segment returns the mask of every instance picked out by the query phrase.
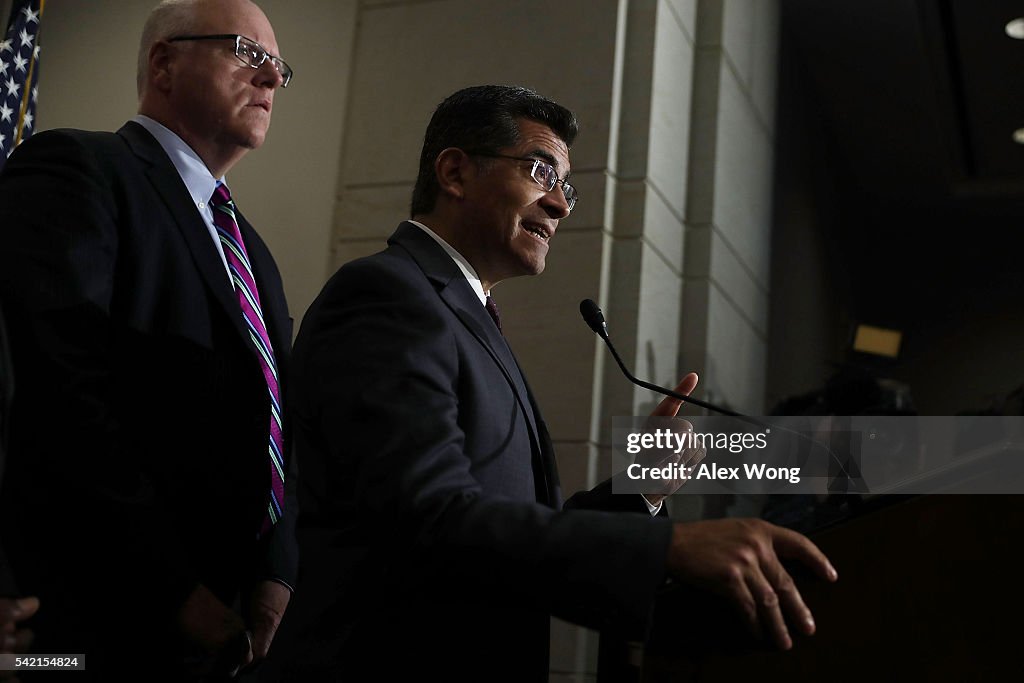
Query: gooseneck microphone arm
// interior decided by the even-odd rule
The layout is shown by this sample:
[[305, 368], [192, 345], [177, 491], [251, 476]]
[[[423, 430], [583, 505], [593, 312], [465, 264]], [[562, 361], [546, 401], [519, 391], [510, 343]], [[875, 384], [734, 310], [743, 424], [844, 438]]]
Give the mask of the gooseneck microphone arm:
[[607, 331], [607, 325], [602, 311], [592, 299], [583, 299], [580, 304], [580, 313], [590, 328], [602, 338], [624, 375], [633, 383], [646, 389], [729, 416], [736, 417], [745, 417], [738, 413], [692, 397], [683, 395], [660, 386], [639, 379], [632, 375], [625, 365], [611, 341]]

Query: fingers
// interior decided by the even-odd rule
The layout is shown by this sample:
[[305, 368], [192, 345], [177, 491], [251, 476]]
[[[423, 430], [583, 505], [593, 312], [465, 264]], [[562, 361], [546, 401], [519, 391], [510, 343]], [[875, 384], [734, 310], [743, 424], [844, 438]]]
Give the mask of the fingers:
[[726, 593], [731, 595], [734, 603], [753, 638], [760, 640], [763, 636], [758, 608], [758, 600], [751, 592], [747, 577], [743, 571], [737, 569], [732, 572], [728, 581], [729, 589]]
[[816, 545], [803, 535], [789, 529], [772, 526], [773, 534], [773, 544], [780, 556], [798, 560], [812, 569], [820, 578], [833, 582], [837, 580], [838, 576], [837, 572], [828, 559]]
[[266, 657], [277, 629], [291, 597], [291, 593], [288, 588], [275, 581], [262, 581], [255, 589], [250, 600], [250, 614], [249, 619], [252, 631], [252, 653], [255, 660], [259, 661]]
[[[834, 582], [839, 577], [828, 559], [815, 544], [803, 535], [788, 529], [770, 526], [773, 536], [773, 546], [775, 550], [766, 567], [766, 573], [773, 577], [771, 582], [775, 587], [779, 597], [779, 601], [788, 621], [806, 635], [812, 635], [817, 628], [811, 610], [808, 608], [791, 577], [778, 560], [778, 556], [797, 559], [812, 568], [819, 577]], [[784, 650], [789, 648], [781, 644], [782, 638], [789, 639], [788, 634], [783, 635], [779, 628], [778, 623], [774, 621], [773, 632], [776, 636], [776, 641]]]
[[794, 645], [791, 632], [806, 635], [814, 634], [816, 628], [812, 613], [805, 603], [794, 581], [781, 563], [780, 556], [797, 558], [813, 567], [824, 578], [834, 581], [837, 573], [822, 552], [810, 541], [798, 533], [758, 520], [729, 519], [677, 524], [670, 547], [669, 566], [676, 576], [728, 596], [739, 610], [755, 637], [768, 639], [781, 649], [788, 650]]
[[16, 631], [13, 637], [14, 640], [13, 645], [9, 651], [19, 653], [24, 653], [28, 651], [34, 638], [34, 633], [29, 629], [25, 629], [23, 628]]
[[[682, 401], [667, 396], [652, 412], [652, 416], [659, 417], [672, 417], [676, 415], [682, 406]], [[676, 393], [688, 395], [693, 391], [697, 384], [699, 379], [696, 373], [691, 372], [682, 379], [675, 389]]]
[[706, 449], [702, 448], [696, 449], [689, 449], [684, 457], [685, 457], [684, 463], [687, 467], [692, 468], [696, 467], [706, 456]]
[[804, 604], [795, 584], [779, 562], [770, 544], [767, 534], [760, 537], [759, 523], [750, 525], [754, 535], [749, 538], [746, 547], [734, 554], [735, 565], [729, 571], [730, 593], [753, 636], [759, 640], [769, 639], [778, 649], [787, 650], [792, 648], [793, 642], [789, 629], [790, 623], [807, 635], [813, 634], [813, 622], [810, 611]]
[[260, 639], [255, 636], [252, 631], [246, 629], [245, 634], [247, 641], [248, 647], [241, 664], [242, 668], [250, 665], [255, 660], [264, 658], [269, 647], [269, 640], [265, 649], [259, 642]]
[[749, 591], [756, 606], [755, 617], [758, 623], [757, 635], [763, 638], [766, 633], [779, 649], [787, 650], [792, 647], [792, 642], [781, 606], [779, 596], [772, 584], [761, 571], [753, 571], [748, 576]]
[[3, 634], [0, 638], [0, 652], [5, 653], [22, 653], [27, 651], [33, 641], [34, 635], [30, 629], [22, 628], [12, 632]]
[[6, 624], [25, 620], [33, 616], [39, 608], [40, 603], [37, 597], [23, 597], [18, 599], [0, 598], [0, 623]]
[[40, 607], [40, 602], [37, 597], [32, 596], [20, 598], [16, 601], [17, 605], [15, 619], [21, 621], [31, 618], [37, 612]]
[[0, 652], [9, 653], [18, 653], [27, 651], [31, 644], [33, 637], [32, 630], [24, 628], [17, 628], [17, 623], [26, 620], [35, 614], [40, 604], [38, 599], [33, 597], [16, 599], [0, 598], [0, 635]]
[[785, 650], [792, 648], [792, 639], [789, 633], [789, 624], [805, 635], [813, 635], [816, 629], [812, 612], [805, 603], [794, 581], [779, 560], [780, 556], [799, 559], [813, 568], [823, 578], [835, 582], [837, 574], [825, 555], [806, 537], [791, 530], [766, 524], [766, 528], [770, 535], [770, 543], [759, 563], [760, 572], [752, 578], [754, 585], [750, 590], [759, 600], [759, 614], [765, 627], [778, 647]]
[[262, 622], [255, 624], [252, 628], [251, 649], [252, 659], [261, 660], [265, 658], [269, 650], [274, 635], [276, 631], [276, 625], [270, 623]]

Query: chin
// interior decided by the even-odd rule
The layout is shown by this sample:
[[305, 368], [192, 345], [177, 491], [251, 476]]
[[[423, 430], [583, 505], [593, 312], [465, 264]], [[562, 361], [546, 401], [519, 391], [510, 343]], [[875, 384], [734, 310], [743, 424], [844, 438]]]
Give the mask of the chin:
[[524, 269], [524, 274], [532, 276], [540, 275], [545, 270], [546, 264], [545, 260], [541, 260], [541, 261], [530, 264]]
[[259, 148], [265, 142], [266, 134], [253, 134], [245, 138], [241, 143], [243, 147], [253, 150]]

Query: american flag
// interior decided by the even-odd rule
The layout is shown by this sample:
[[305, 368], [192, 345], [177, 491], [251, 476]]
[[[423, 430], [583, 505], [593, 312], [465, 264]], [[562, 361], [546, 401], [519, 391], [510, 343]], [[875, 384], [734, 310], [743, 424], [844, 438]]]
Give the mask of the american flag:
[[10, 20], [6, 34], [0, 44], [0, 170], [16, 146], [33, 132], [39, 72], [39, 26], [45, 0], [14, 0]]

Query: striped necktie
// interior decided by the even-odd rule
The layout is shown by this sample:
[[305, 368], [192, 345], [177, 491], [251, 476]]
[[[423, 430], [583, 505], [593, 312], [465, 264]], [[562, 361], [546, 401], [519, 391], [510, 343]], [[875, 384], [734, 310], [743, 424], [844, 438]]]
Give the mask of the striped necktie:
[[283, 450], [279, 383], [273, 349], [264, 323], [259, 296], [242, 237], [237, 223], [235, 205], [226, 186], [219, 182], [209, 203], [213, 213], [213, 218], [230, 272], [233, 287], [237, 295], [243, 317], [252, 342], [258, 353], [262, 370], [268, 387], [271, 411], [269, 430], [269, 462], [271, 477], [270, 501], [260, 532], [262, 537], [283, 515], [284, 487]]

